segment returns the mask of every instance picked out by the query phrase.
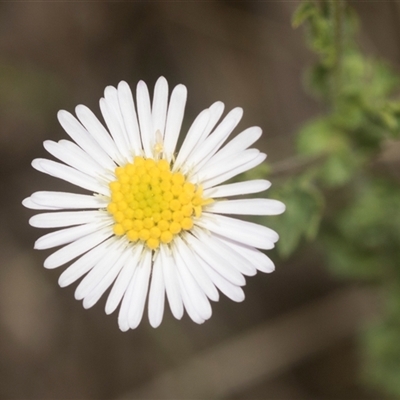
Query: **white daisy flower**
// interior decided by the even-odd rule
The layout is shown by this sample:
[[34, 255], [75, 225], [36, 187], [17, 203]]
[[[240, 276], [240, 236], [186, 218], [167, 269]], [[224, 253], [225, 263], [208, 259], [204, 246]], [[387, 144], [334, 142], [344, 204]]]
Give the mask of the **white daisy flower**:
[[210, 301], [218, 301], [220, 291], [235, 302], [244, 301], [245, 276], [255, 275], [257, 270], [268, 273], [274, 270], [273, 262], [260, 250], [272, 249], [279, 235], [265, 226], [237, 219], [226, 215], [275, 215], [284, 212], [284, 204], [276, 200], [260, 198], [226, 200], [227, 197], [258, 193], [269, 188], [270, 182], [261, 179], [224, 184], [227, 180], [262, 163], [267, 156], [251, 146], [262, 135], [259, 127], [248, 128], [224, 145], [244, 113], [241, 108], [234, 108], [218, 123], [224, 109], [223, 102], [217, 102], [201, 112], [192, 124], [179, 150], [176, 149], [184, 115], [187, 93], [186, 87], [180, 84], [174, 88], [168, 102], [168, 83], [162, 76], [156, 83], [152, 103], [146, 85], [142, 80], [137, 84], [136, 105], [127, 82], [120, 82], [117, 88], [108, 85], [100, 105], [106, 128], [86, 106], [76, 106], [76, 118], [66, 111], [59, 111], [58, 120], [72, 140], [44, 141], [45, 150], [62, 162], [36, 158], [32, 163], [35, 169], [88, 190], [90, 194], [38, 191], [22, 202], [29, 209], [50, 211], [34, 215], [29, 222], [33, 227], [58, 229], [39, 238], [35, 243], [36, 250], [62, 246], [44, 261], [45, 268], [52, 269], [70, 263], [59, 279], [60, 286], [65, 287], [83, 277], [75, 291], [75, 298], [82, 301], [85, 308], [91, 308], [111, 286], [104, 312], [111, 314], [120, 304], [118, 322], [121, 330], [135, 329], [141, 321], [147, 297], [149, 322], [154, 327], [159, 326], [163, 318], [166, 296], [173, 316], [180, 320], [185, 310], [192, 320], [200, 324], [212, 316]]

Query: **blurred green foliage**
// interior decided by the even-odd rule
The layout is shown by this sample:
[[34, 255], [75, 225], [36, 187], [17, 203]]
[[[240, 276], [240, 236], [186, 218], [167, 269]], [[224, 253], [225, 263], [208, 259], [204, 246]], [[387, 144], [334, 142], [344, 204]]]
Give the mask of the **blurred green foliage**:
[[319, 190], [315, 187], [307, 176], [302, 176], [298, 178], [292, 178], [288, 180], [275, 191], [274, 197], [285, 202], [286, 206], [286, 211], [282, 216], [272, 222], [272, 226], [278, 230], [283, 239], [278, 247], [278, 251], [281, 256], [286, 257], [295, 251], [303, 237], [308, 240], [314, 239], [318, 231], [321, 218], [323, 214], [324, 203], [324, 199]]
[[273, 224], [282, 237], [278, 245], [278, 251], [281, 256], [288, 257], [306, 241], [315, 240], [323, 250], [330, 268], [341, 277], [358, 281], [363, 280], [373, 285], [385, 298], [385, 309], [381, 322], [369, 328], [362, 337], [366, 364], [364, 377], [366, 382], [378, 385], [392, 395], [400, 396], [400, 184], [375, 168], [384, 142], [398, 138], [400, 131], [400, 100], [394, 96], [400, 91], [400, 75], [392, 70], [385, 62], [365, 54], [355, 40], [359, 25], [355, 12], [342, 0], [324, 1], [303, 1], [293, 16], [293, 27], [304, 25], [308, 46], [318, 55], [316, 62], [307, 72], [307, 87], [325, 106], [326, 112], [305, 124], [299, 131], [297, 137], [297, 154], [299, 158], [309, 157], [310, 162], [306, 168], [288, 174], [289, 178], [282, 179], [272, 195], [285, 202], [287, 209], [285, 213], [274, 220]]
[[400, 214], [398, 210], [400, 203], [400, 188], [389, 181], [382, 179], [374, 178], [363, 181], [358, 188], [353, 188], [352, 196], [344, 207], [333, 214], [330, 218], [326, 218], [326, 230], [320, 234], [329, 255], [329, 260], [332, 268], [343, 277], [373, 279], [384, 284], [386, 279], [400, 281], [400, 272], [398, 265], [400, 258]]

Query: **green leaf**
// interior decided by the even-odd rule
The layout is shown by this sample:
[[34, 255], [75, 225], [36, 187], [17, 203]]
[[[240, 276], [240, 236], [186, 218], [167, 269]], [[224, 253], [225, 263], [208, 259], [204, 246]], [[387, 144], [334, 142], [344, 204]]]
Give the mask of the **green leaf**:
[[343, 134], [343, 133], [334, 126], [329, 118], [320, 118], [312, 121], [307, 124], [299, 131], [297, 139], [297, 147], [300, 154], [307, 155], [317, 155], [327, 153], [331, 153], [344, 148], [349, 147], [349, 141]]
[[392, 395], [400, 396], [400, 339], [400, 321], [391, 319], [384, 322], [369, 329], [363, 336], [363, 342], [364, 346], [367, 350], [367, 363], [364, 364], [364, 375], [366, 383], [382, 388]]
[[342, 208], [330, 218], [330, 223], [329, 227], [322, 236], [331, 269], [343, 276], [365, 279], [376, 278], [382, 279], [388, 275], [393, 279], [400, 281], [400, 269], [398, 263], [400, 256], [400, 215], [397, 211], [400, 203], [400, 189], [394, 184], [387, 181], [374, 180], [370, 181], [364, 181], [363, 185], [356, 190], [350, 204], [347, 208]]
[[320, 169], [320, 177], [324, 185], [328, 187], [334, 187], [341, 186], [347, 183], [351, 180], [355, 173], [357, 169], [359, 162], [357, 156], [352, 152], [351, 148], [348, 148], [331, 155], [327, 158], [325, 162]]
[[392, 248], [395, 249], [400, 249], [400, 213], [398, 212], [400, 203], [400, 189], [397, 184], [384, 180], [374, 180], [365, 183], [350, 207], [344, 210], [337, 218], [337, 224], [343, 234], [354, 242], [366, 248], [379, 250]]
[[381, 111], [380, 114], [380, 116], [383, 122], [389, 130], [396, 130], [398, 127], [398, 122], [394, 115], [393, 115], [389, 112], [385, 111]]
[[268, 220], [268, 223], [274, 227], [281, 235], [281, 239], [278, 243], [278, 251], [282, 257], [287, 257], [295, 251], [303, 237], [308, 240], [314, 239], [318, 231], [323, 209], [324, 202], [321, 194], [310, 182], [306, 182], [301, 179], [296, 179], [289, 182], [279, 190], [272, 194], [272, 197], [282, 200], [286, 205], [286, 212], [272, 221]]
[[335, 55], [335, 50], [333, 42], [332, 27], [331, 22], [327, 19], [320, 15], [316, 15], [316, 17], [311, 20], [311, 34], [309, 40], [312, 48], [321, 55], [320, 63], [332, 68]]
[[336, 108], [336, 112], [332, 116], [332, 124], [342, 131], [342, 132], [346, 132], [350, 136], [352, 132], [358, 129], [366, 124], [366, 119], [365, 112], [363, 104], [363, 100], [358, 93], [352, 93], [348, 92], [345, 96], [341, 96], [339, 100]]
[[315, 9], [315, 5], [309, 1], [305, 1], [297, 8], [293, 15], [292, 20], [292, 27], [295, 28], [299, 27], [303, 22], [311, 16], [315, 14], [316, 10]]
[[334, 116], [330, 118], [321, 118], [313, 120], [302, 128], [298, 135], [297, 142], [297, 146], [300, 154], [312, 156], [319, 155], [326, 155], [325, 161], [319, 168], [318, 173], [325, 186], [331, 187], [340, 186], [350, 181], [363, 159], [359, 154], [354, 152], [350, 139], [346, 136], [344, 132], [336, 127], [337, 120]]
[[392, 70], [386, 63], [380, 60], [366, 60], [366, 62], [369, 62], [370, 68], [370, 78], [368, 84], [365, 88], [367, 90], [372, 102], [377, 99], [388, 96], [398, 90], [400, 85], [400, 79], [399, 75]]
[[323, 241], [330, 269], [338, 275], [338, 276], [350, 279], [361, 279], [376, 280], [383, 276], [383, 270], [377, 267], [378, 265], [382, 265], [382, 261], [384, 261], [380, 255], [370, 251], [366, 251], [353, 243], [341, 234], [337, 232], [328, 232], [323, 235]]
[[322, 64], [318, 63], [307, 70], [305, 74], [305, 85], [309, 90], [311, 94], [316, 97], [321, 97], [326, 100], [330, 98], [330, 86], [331, 72], [329, 68]]
[[369, 77], [371, 73], [371, 66], [365, 56], [357, 50], [353, 49], [349, 49], [345, 55], [342, 59], [342, 83], [343, 87], [342, 89], [346, 92], [358, 92], [366, 87], [365, 86], [366, 80], [370, 80]]

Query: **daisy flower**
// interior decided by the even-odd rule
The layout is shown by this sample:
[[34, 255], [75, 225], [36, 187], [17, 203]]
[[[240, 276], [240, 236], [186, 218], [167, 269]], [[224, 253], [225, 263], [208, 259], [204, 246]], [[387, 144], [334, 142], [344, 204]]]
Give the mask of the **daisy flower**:
[[141, 321], [147, 298], [149, 323], [154, 327], [159, 326], [163, 317], [166, 298], [174, 318], [181, 319], [185, 310], [193, 321], [200, 324], [212, 316], [210, 301], [219, 301], [219, 291], [237, 303], [244, 299], [245, 276], [255, 275], [257, 270], [268, 273], [274, 270], [273, 262], [260, 250], [272, 249], [279, 235], [265, 226], [235, 218], [228, 215], [275, 215], [284, 212], [284, 204], [276, 200], [261, 198], [245, 199], [237, 196], [262, 192], [270, 187], [270, 182], [261, 179], [230, 183], [224, 182], [262, 163], [267, 156], [251, 146], [263, 133], [259, 127], [248, 128], [225, 144], [242, 117], [242, 108], [234, 108], [219, 122], [224, 109], [223, 102], [216, 102], [199, 114], [190, 127], [178, 151], [177, 147], [188, 92], [184, 85], [175, 86], [170, 96], [166, 79], [162, 77], [156, 82], [152, 102], [145, 82], [139, 81], [136, 91], [136, 105], [129, 85], [122, 81], [117, 88], [108, 85], [99, 103], [105, 126], [100, 122], [91, 110], [81, 104], [76, 107], [76, 118], [67, 111], [58, 111], [58, 121], [72, 140], [44, 141], [44, 149], [61, 162], [45, 159], [35, 159], [31, 165], [37, 170], [87, 190], [89, 194], [48, 191], [37, 191], [23, 201], [24, 206], [31, 209], [48, 211], [33, 216], [29, 222], [33, 227], [58, 229], [39, 238], [35, 243], [36, 250], [61, 247], [44, 260], [44, 268], [52, 269], [69, 264], [59, 278], [60, 287], [65, 287], [83, 277], [75, 290], [75, 298], [83, 301], [84, 308], [91, 308], [111, 286], [104, 311], [109, 315], [119, 307], [118, 323], [121, 330], [135, 329]]

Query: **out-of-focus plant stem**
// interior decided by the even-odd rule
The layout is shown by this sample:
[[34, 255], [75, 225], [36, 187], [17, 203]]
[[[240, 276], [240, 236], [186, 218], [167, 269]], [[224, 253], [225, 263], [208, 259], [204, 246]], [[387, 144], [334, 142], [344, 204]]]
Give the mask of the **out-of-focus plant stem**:
[[282, 160], [271, 165], [271, 170], [270, 177], [273, 177], [285, 175], [295, 175], [305, 171], [305, 169], [317, 165], [323, 161], [326, 157], [326, 155], [318, 155], [313, 157], [296, 155]]

